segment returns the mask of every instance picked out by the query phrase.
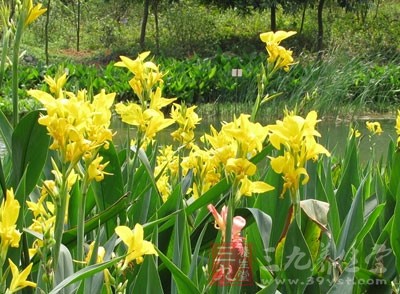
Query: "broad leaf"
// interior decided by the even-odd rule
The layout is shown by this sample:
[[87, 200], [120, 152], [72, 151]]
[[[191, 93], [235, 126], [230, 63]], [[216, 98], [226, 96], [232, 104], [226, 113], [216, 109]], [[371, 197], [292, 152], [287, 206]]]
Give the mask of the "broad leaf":
[[36, 185], [41, 174], [46, 160], [50, 138], [47, 134], [46, 128], [38, 124], [38, 119], [41, 111], [33, 111], [26, 115], [18, 124], [12, 135], [12, 157], [13, 167], [11, 181], [12, 186], [16, 188], [26, 169], [26, 179], [25, 188], [23, 192], [26, 196], [30, 193]]
[[[283, 275], [289, 281], [286, 285], [290, 288], [289, 293], [303, 293], [304, 289], [305, 289], [312, 274], [313, 267], [311, 254], [303, 234], [300, 229], [295, 217], [289, 226], [284, 245], [282, 267], [284, 272]], [[290, 283], [296, 281], [295, 285]]]

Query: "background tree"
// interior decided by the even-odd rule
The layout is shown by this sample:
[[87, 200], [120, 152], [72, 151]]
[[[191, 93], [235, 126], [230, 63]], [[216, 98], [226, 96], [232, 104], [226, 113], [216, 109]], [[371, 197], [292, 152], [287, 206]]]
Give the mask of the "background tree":
[[206, 4], [211, 4], [225, 9], [230, 8], [236, 8], [241, 13], [250, 13], [254, 10], [261, 10], [261, 11], [269, 9], [270, 11], [270, 31], [277, 31], [276, 12], [279, 5], [284, 5], [286, 0], [221, 0], [223, 1], [217, 0], [201, 0], [201, 3]]
[[44, 30], [45, 38], [45, 55], [46, 65], [50, 64], [49, 63], [49, 52], [48, 48], [49, 42], [49, 28], [50, 16], [51, 4], [51, 0], [48, 0], [47, 5], [46, 18]]
[[168, 4], [171, 4], [175, 2], [179, 2], [179, 0], [168, 0], [164, 1], [158, 0], [143, 0], [143, 16], [142, 16], [140, 33], [139, 42], [140, 47], [143, 51], [146, 48], [145, 43], [147, 27], [148, 19], [149, 17], [149, 13], [152, 12], [154, 16], [155, 24], [155, 33], [156, 37], [155, 41], [156, 43], [156, 51], [159, 51], [159, 11], [161, 2], [164, 2]]
[[[375, 0], [338, 0], [338, 4], [342, 7], [346, 9], [347, 12], [352, 12], [356, 14], [358, 21], [359, 21], [364, 24], [366, 22], [367, 14], [374, 4]], [[381, 2], [381, 0], [376, 0], [376, 4], [377, 10]], [[376, 9], [376, 13], [377, 15], [377, 11]]]
[[140, 46], [143, 51], [145, 48], [146, 26], [147, 28], [148, 17], [150, 8], [151, 0], [144, 0], [143, 3], [143, 14], [141, 23], [141, 27], [139, 41]]

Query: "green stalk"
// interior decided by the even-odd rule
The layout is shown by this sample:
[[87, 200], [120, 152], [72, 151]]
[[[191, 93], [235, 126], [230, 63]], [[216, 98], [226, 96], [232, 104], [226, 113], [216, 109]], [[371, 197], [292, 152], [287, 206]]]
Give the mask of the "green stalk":
[[64, 230], [64, 222], [67, 208], [68, 184], [68, 177], [73, 169], [72, 162], [66, 171], [64, 166], [62, 172], [63, 177], [63, 181], [60, 189], [59, 200], [56, 204], [56, 218], [55, 222], [54, 235], [55, 243], [53, 249], [53, 269], [56, 270], [58, 265], [58, 261], [60, 249], [62, 241], [62, 237]]
[[44, 242], [42, 248], [39, 249], [40, 257], [40, 263], [38, 268], [36, 293], [39, 294], [43, 291], [46, 293], [51, 289], [53, 285], [52, 284], [53, 282], [51, 278], [52, 277], [47, 274], [50, 272], [48, 260], [49, 252], [49, 250], [51, 246], [51, 239], [50, 232], [45, 232], [44, 236], [43, 241]]
[[[5, 291], [6, 287], [6, 280], [4, 276], [3, 278], [3, 268], [5, 260], [7, 256], [8, 247], [7, 250], [1, 250], [2, 252], [0, 254], [0, 291]], [[3, 247], [3, 244], [1, 244], [0, 243], [1, 247]], [[2, 241], [1, 243], [3, 243]]]
[[11, 31], [7, 29], [4, 29], [3, 34], [3, 35], [2, 54], [0, 64], [0, 90], [2, 87], [4, 76], [5, 66], [7, 57], [8, 49], [8, 45]]
[[12, 89], [13, 111], [13, 125], [15, 128], [18, 123], [19, 119], [18, 106], [18, 92], [19, 80], [18, 76], [19, 54], [19, 50], [22, 37], [25, 25], [25, 21], [27, 12], [23, 9], [18, 19], [17, 27], [13, 47], [12, 70]]
[[290, 189], [290, 194], [293, 207], [296, 220], [299, 226], [301, 226], [301, 214], [300, 199], [300, 195], [298, 190]]
[[[134, 175], [135, 173], [138, 160], [138, 153], [140, 149], [140, 147], [142, 143], [143, 135], [142, 131], [138, 128], [137, 132], [136, 149], [134, 152], [134, 155], [132, 159], [130, 158], [129, 154], [132, 149], [131, 149], [128, 144], [128, 152], [127, 161], [128, 165], [127, 184], [127, 190], [131, 189], [133, 185], [134, 181]], [[131, 193], [131, 196], [133, 196], [133, 193]]]
[[[86, 173], [83, 181], [82, 196], [81, 202], [78, 208], [77, 232], [77, 259], [79, 262], [84, 260], [84, 234], [85, 216], [86, 198], [89, 185], [88, 175], [86, 171]], [[78, 268], [81, 268], [81, 264], [78, 263]]]

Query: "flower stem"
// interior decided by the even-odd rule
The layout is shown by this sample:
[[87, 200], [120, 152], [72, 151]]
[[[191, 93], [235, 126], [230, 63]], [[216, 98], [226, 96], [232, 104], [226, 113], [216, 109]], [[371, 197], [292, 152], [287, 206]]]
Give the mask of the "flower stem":
[[19, 119], [18, 106], [18, 91], [19, 81], [18, 74], [19, 56], [19, 52], [20, 44], [24, 30], [26, 15], [27, 12], [23, 9], [18, 19], [17, 27], [13, 47], [12, 70], [12, 89], [13, 111], [13, 123], [14, 129], [18, 123]]
[[53, 253], [53, 269], [56, 270], [58, 265], [58, 259], [62, 241], [62, 237], [64, 230], [65, 214], [66, 216], [68, 197], [68, 177], [73, 169], [73, 165], [71, 163], [66, 171], [63, 165], [62, 173], [63, 177], [59, 195], [59, 199], [56, 204], [56, 216], [54, 232], [54, 236], [55, 242], [52, 253]]
[[[89, 185], [88, 175], [86, 172], [83, 182], [83, 184], [81, 196], [81, 202], [78, 208], [77, 232], [77, 260], [79, 261], [83, 261], [84, 259], [84, 234], [85, 216], [86, 198]], [[81, 263], [77, 266], [80, 267]]]
[[2, 88], [6, 61], [7, 57], [8, 49], [8, 45], [11, 33], [9, 29], [4, 29], [3, 32], [3, 45], [1, 58], [0, 65], [0, 89]]
[[292, 203], [294, 210], [294, 215], [299, 226], [301, 226], [301, 215], [300, 198], [299, 191], [294, 189], [291, 189], [290, 192]]

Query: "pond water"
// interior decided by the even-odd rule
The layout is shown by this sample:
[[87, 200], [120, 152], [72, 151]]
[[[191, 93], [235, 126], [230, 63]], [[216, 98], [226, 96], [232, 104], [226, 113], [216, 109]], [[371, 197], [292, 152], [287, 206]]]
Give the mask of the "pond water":
[[[366, 123], [367, 119], [360, 119], [353, 122], [352, 126], [360, 131], [363, 136], [361, 140], [360, 147], [361, 161], [366, 162], [371, 156], [371, 148], [374, 148], [378, 160], [380, 156], [386, 156], [387, 151], [390, 140], [396, 140], [397, 136], [395, 130], [395, 119], [372, 119], [369, 121], [379, 121], [384, 132], [380, 135], [369, 136], [370, 134], [366, 127]], [[346, 141], [349, 132], [350, 122], [348, 121], [336, 120], [329, 119], [331, 120], [323, 120], [317, 124], [317, 129], [321, 134], [319, 141], [325, 147], [332, 153], [338, 156], [343, 155], [345, 149]], [[201, 137], [204, 133], [209, 133], [210, 125], [213, 125], [218, 131], [221, 126], [221, 121], [216, 119], [203, 119], [197, 127], [195, 132], [197, 138]], [[122, 123], [118, 119], [114, 119], [113, 124], [114, 127], [117, 132], [115, 139], [115, 144], [122, 144], [126, 138], [128, 127]], [[160, 143], [165, 144], [169, 143], [171, 140], [170, 133], [176, 129], [176, 127], [172, 126], [157, 136]]]

